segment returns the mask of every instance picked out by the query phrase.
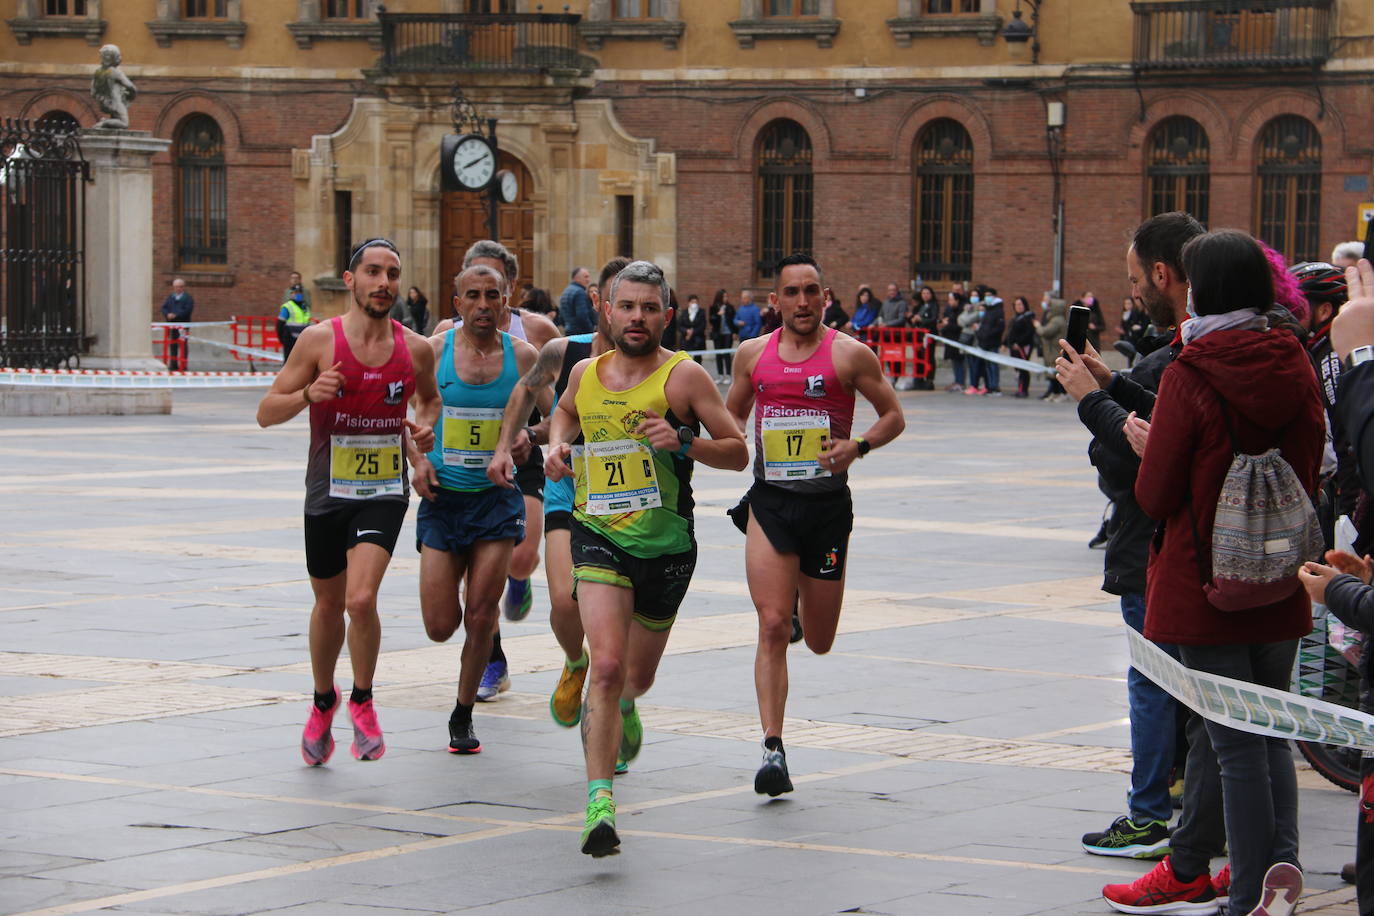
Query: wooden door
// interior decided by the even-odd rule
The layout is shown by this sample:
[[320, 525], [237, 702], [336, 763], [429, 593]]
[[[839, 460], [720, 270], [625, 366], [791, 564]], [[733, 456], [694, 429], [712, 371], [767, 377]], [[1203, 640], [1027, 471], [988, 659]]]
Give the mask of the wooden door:
[[[441, 208], [441, 256], [438, 300], [442, 302], [435, 314], [449, 318], [453, 292], [452, 279], [460, 270], [464, 254], [474, 242], [488, 237], [487, 224], [487, 195], [481, 192], [455, 191], [443, 193]], [[519, 192], [515, 202], [498, 206], [499, 241], [515, 254], [519, 263], [519, 274], [512, 298], [518, 302], [521, 287], [532, 280], [534, 264], [534, 207], [532, 201], [532, 177], [522, 161], [504, 151], [499, 151], [498, 168], [514, 171], [519, 183]], [[550, 292], [556, 298], [558, 290]]]

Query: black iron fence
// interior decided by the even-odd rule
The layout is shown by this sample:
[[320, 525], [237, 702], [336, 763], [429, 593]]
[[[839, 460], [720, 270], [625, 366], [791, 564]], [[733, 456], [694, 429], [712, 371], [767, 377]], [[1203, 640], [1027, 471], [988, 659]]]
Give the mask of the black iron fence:
[[382, 71], [390, 73], [422, 73], [444, 71], [546, 72], [559, 69], [588, 70], [588, 59], [579, 53], [577, 25], [581, 17], [575, 14], [404, 14], [380, 13], [383, 44]]
[[1170, 0], [1166, 2], [1131, 2], [1135, 20], [1133, 64], [1140, 69], [1315, 66], [1328, 59], [1333, 0]]
[[0, 367], [55, 368], [76, 358], [87, 348], [83, 298], [83, 269], [85, 212], [85, 181], [90, 178], [88, 165], [82, 157], [75, 128], [5, 118], [0, 124]]

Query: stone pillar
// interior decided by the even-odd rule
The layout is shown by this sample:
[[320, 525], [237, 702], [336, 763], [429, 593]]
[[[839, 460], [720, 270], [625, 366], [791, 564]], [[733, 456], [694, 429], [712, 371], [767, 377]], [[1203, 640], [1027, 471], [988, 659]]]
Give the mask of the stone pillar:
[[82, 368], [137, 369], [166, 370], [162, 363], [153, 358], [149, 325], [154, 305], [153, 272], [153, 187], [151, 157], [167, 149], [171, 141], [156, 138], [148, 131], [89, 129], [81, 132], [81, 150], [92, 169], [93, 183], [87, 190], [85, 236], [87, 331], [95, 338], [89, 353], [81, 358]]

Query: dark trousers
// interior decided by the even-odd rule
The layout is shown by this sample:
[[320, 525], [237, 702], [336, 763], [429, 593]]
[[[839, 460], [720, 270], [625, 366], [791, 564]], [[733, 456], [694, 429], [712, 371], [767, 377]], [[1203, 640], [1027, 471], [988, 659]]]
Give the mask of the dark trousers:
[[183, 339], [179, 328], [168, 328], [168, 356], [167, 365], [169, 371], [187, 371], [188, 341]]
[[[1220, 774], [1220, 800], [1231, 867], [1229, 912], [1247, 914], [1259, 903], [1264, 873], [1275, 862], [1288, 862], [1298, 867], [1298, 795], [1291, 743], [1286, 739], [1260, 736], [1206, 720], [1205, 726]], [[1207, 646], [1180, 645], [1181, 660], [1189, 668], [1281, 690], [1288, 690], [1297, 650], [1297, 639], [1266, 643]], [[1173, 842], [1175, 871], [1186, 876], [1194, 873], [1196, 858], [1180, 860], [1176, 832]], [[1184, 812], [1187, 817], [1190, 786], [1195, 774], [1191, 752], [1185, 780]], [[1203, 810], [1216, 806], [1216, 799], [1198, 798], [1197, 803]]]
[[[733, 354], [728, 353], [715, 356], [717, 375], [728, 376], [732, 373], [733, 361]], [[712, 338], [713, 347], [718, 350], [724, 350], [734, 348], [734, 337], [716, 334]]]

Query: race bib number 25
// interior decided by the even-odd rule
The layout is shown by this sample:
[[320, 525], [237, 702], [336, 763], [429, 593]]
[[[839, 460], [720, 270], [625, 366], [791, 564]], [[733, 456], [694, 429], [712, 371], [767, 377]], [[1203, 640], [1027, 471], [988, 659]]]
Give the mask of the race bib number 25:
[[332, 435], [331, 439], [330, 496], [348, 499], [362, 499], [388, 495], [404, 494], [403, 471], [401, 456], [401, 439], [399, 435]]

